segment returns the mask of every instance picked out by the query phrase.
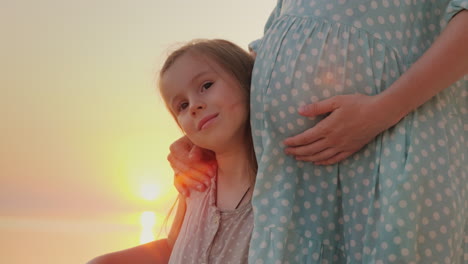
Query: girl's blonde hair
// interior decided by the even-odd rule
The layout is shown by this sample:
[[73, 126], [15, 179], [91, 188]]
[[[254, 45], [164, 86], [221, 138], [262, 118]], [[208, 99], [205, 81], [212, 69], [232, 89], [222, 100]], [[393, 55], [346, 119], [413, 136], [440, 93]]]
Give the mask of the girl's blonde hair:
[[188, 52], [192, 52], [199, 55], [205, 56], [212, 60], [220, 66], [229, 74], [233, 76], [239, 83], [248, 96], [250, 93], [250, 87], [251, 77], [254, 60], [252, 56], [246, 51], [230, 41], [219, 39], [195, 39], [185, 44], [169, 54], [162, 67], [159, 75], [160, 79], [179, 57]]
[[[229, 41], [221, 39], [196, 39], [191, 41], [190, 41], [169, 54], [162, 67], [159, 73], [159, 80], [175, 62], [179, 58], [183, 55], [190, 52], [210, 59], [223, 69], [226, 73], [231, 75], [238, 83], [245, 94], [247, 100], [246, 104], [249, 105], [250, 97], [250, 84], [254, 62], [254, 58], [245, 50], [233, 43]], [[246, 139], [248, 140], [249, 152], [249, 159], [253, 175], [255, 175], [257, 170], [257, 164], [254, 151], [251, 133], [250, 122], [247, 124], [246, 135]], [[161, 90], [161, 83], [159, 83], [159, 87]], [[250, 106], [248, 112], [250, 115]], [[255, 180], [253, 177], [252, 182]]]

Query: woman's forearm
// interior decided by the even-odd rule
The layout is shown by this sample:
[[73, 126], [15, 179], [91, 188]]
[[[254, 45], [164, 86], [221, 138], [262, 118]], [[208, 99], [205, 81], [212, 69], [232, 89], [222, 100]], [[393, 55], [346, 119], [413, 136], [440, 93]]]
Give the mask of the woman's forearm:
[[376, 96], [377, 101], [377, 105], [383, 109], [390, 110], [394, 124], [410, 112], [418, 107], [468, 73], [468, 11], [466, 10], [458, 13], [449, 23], [443, 32], [429, 49], [394, 83], [387, 90]]

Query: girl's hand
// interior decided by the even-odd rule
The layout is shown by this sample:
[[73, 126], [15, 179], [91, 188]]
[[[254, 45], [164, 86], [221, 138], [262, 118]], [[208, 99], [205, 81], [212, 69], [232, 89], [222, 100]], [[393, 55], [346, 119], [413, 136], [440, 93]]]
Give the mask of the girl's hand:
[[309, 117], [312, 117], [329, 113], [330, 114], [314, 126], [300, 134], [286, 139], [283, 143], [287, 146], [285, 150], [286, 154], [295, 156], [297, 160], [313, 162], [318, 165], [328, 165], [336, 163], [343, 160], [359, 150], [380, 133], [395, 124], [399, 119], [393, 113], [398, 112], [387, 109], [383, 109], [382, 105], [378, 103], [378, 96], [370, 96], [359, 94], [336, 96], [316, 103], [303, 106], [299, 110], [299, 114]]
[[182, 137], [170, 145], [170, 153], [168, 156], [168, 160], [175, 173], [174, 184], [179, 193], [187, 197], [190, 195], [190, 190], [205, 191], [207, 187], [211, 184], [210, 178], [215, 176], [217, 168], [217, 165], [214, 153], [208, 150], [199, 147], [195, 145], [186, 137]]

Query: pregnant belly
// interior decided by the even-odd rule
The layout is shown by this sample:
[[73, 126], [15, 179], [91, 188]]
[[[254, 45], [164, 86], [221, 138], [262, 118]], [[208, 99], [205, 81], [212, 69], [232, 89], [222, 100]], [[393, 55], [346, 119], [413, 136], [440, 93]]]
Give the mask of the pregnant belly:
[[[344, 65], [332, 67], [319, 67], [320, 62], [309, 61], [305, 62], [299, 61], [296, 66], [288, 71], [280, 64], [274, 67], [268, 80], [264, 85], [257, 85], [252, 94], [256, 99], [257, 106], [253, 105], [253, 111], [259, 111], [263, 112], [264, 120], [269, 127], [278, 133], [278, 136], [286, 137], [298, 134], [311, 127], [324, 118], [324, 115], [311, 118], [300, 116], [297, 111], [300, 106], [317, 102], [338, 95], [358, 93], [369, 94], [374, 94], [376, 89], [373, 80], [366, 79], [359, 73], [351, 73], [351, 70], [346, 71]], [[352, 75], [354, 79], [348, 77]]]
[[[252, 83], [252, 112], [256, 114], [261, 113], [267, 131], [272, 130], [285, 137], [297, 134], [313, 126], [325, 116], [310, 118], [301, 117], [296, 111], [301, 105], [312, 104], [337, 95], [353, 94], [357, 93], [369, 95], [378, 94], [397, 79], [401, 71], [395, 51], [376, 40], [365, 34], [356, 35], [349, 35], [349, 39], [334, 38], [331, 33], [319, 35], [303, 36], [290, 31], [281, 39], [280, 31], [273, 31], [266, 36], [265, 44], [260, 50], [255, 65]], [[271, 47], [268, 43], [274, 43]]]

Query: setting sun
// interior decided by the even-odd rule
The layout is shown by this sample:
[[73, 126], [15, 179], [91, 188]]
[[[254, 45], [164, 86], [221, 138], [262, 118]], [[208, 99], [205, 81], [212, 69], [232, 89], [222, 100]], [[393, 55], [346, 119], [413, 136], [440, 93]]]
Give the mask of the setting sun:
[[140, 240], [140, 244], [142, 244], [150, 242], [154, 240], [155, 238], [154, 233], [154, 229], [156, 222], [156, 215], [154, 212], [148, 211], [144, 211], [146, 212], [143, 212], [140, 219], [142, 230], [141, 229]]
[[[0, 117], [2, 129], [0, 140], [0, 263], [35, 263], [40, 264], [85, 263], [97, 256], [167, 237], [175, 214], [169, 214], [179, 194], [173, 184], [174, 173], [167, 159], [170, 144], [183, 135], [159, 95], [157, 76], [168, 52], [181, 43], [194, 38], [227, 38], [246, 48], [249, 42], [262, 35], [264, 23], [275, 3], [270, 1], [239, 1], [225, 14], [221, 1], [183, 1], [184, 9], [178, 1], [89, 1], [27, 1], [2, 1], [0, 11], [0, 30], [2, 37], [0, 68]], [[194, 10], [212, 10], [224, 23], [213, 23], [213, 16], [199, 16], [194, 20]], [[247, 4], [252, 15], [245, 16], [240, 26], [238, 14], [244, 12]], [[168, 24], [175, 12], [181, 13], [176, 23]], [[247, 30], [237, 30], [244, 25], [249, 25]]]

